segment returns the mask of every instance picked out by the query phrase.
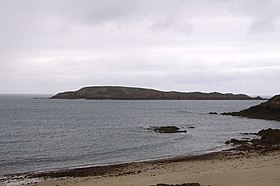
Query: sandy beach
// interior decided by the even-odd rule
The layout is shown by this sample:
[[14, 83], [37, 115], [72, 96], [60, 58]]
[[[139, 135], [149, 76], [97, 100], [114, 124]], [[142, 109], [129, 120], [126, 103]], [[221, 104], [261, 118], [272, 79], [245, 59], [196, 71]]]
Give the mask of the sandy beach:
[[[239, 185], [254, 186], [275, 186], [280, 185], [280, 150], [263, 153], [257, 152], [256, 151], [248, 152], [231, 150], [189, 158], [186, 157], [163, 160], [127, 164], [115, 167], [106, 167], [98, 172], [92, 168], [78, 173], [72, 172], [72, 176], [47, 179], [37, 183], [29, 184], [36, 186], [64, 185], [71, 186], [108, 185], [123, 186], [146, 186], [155, 185], [161, 183], [171, 184], [194, 183], [198, 183], [204, 186], [235, 186]], [[82, 175], [87, 172], [94, 175]]]

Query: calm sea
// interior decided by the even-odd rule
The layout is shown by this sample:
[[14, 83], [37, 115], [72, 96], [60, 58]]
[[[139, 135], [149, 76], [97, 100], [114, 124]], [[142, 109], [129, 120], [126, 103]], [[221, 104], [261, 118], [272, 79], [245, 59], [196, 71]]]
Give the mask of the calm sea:
[[[243, 137], [240, 133], [249, 132], [256, 132], [264, 128], [280, 128], [279, 122], [243, 118], [219, 115], [208, 115], [211, 111], [220, 112], [238, 111], [260, 103], [261, 101], [162, 101], [129, 101], [107, 100], [66, 100], [34, 99], [36, 96], [0, 95], [0, 175], [36, 171], [40, 171], [64, 168], [118, 163], [185, 155], [192, 155], [205, 153], [211, 151], [216, 151], [227, 147], [224, 143], [227, 139]], [[185, 129], [188, 133], [168, 134], [161, 134], [145, 129], [151, 126], [165, 126], [174, 125]]]

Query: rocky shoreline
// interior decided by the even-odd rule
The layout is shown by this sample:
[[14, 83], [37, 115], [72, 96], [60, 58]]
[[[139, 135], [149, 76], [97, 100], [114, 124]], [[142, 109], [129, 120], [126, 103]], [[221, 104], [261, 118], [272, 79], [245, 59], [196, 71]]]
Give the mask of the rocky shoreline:
[[[240, 139], [232, 139], [225, 142], [227, 144], [231, 144], [235, 146], [234, 150], [241, 151], [256, 151], [260, 153], [262, 153], [276, 150], [280, 150], [280, 130], [278, 129], [274, 129], [268, 128], [270, 129], [265, 129], [260, 131], [257, 133], [253, 134], [254, 135], [261, 137], [252, 139], [248, 138], [239, 140]], [[248, 135], [252, 135], [252, 134], [250, 134]]]
[[280, 121], [280, 95], [276, 95], [265, 102], [255, 106], [249, 108], [238, 112], [222, 113], [224, 115], [238, 116], [251, 118], [260, 119], [273, 120]]

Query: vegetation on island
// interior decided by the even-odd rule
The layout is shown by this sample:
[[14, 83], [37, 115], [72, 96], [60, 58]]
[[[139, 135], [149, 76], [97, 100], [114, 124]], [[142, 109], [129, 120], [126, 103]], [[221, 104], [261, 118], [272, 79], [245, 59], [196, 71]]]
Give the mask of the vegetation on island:
[[198, 92], [191, 92], [161, 91], [152, 89], [140, 88], [129, 87], [111, 86], [94, 86], [92, 87], [86, 87], [76, 91], [71, 91], [59, 93], [50, 98], [55, 99], [100, 99], [123, 100], [250, 100], [254, 99], [261, 100], [261, 97], [257, 97], [253, 98], [247, 95], [243, 94], [237, 94], [227, 93], [225, 94], [217, 92], [206, 93]]

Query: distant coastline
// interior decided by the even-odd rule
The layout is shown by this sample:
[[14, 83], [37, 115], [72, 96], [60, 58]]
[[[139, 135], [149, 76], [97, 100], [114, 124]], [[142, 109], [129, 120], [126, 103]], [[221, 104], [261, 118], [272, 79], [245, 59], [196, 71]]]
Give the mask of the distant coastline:
[[112, 86], [94, 86], [90, 87], [85, 87], [80, 89], [76, 91], [72, 91], [62, 92], [55, 95], [49, 99], [83, 99], [94, 100], [92, 99], [101, 100], [107, 99], [112, 100], [263, 100], [265, 99], [259, 96], [255, 97], [251, 97], [245, 94], [220, 93], [218, 92], [205, 93], [201, 92], [189, 92], [165, 91], [161, 91], [153, 89], [139, 88], [130, 87]]

